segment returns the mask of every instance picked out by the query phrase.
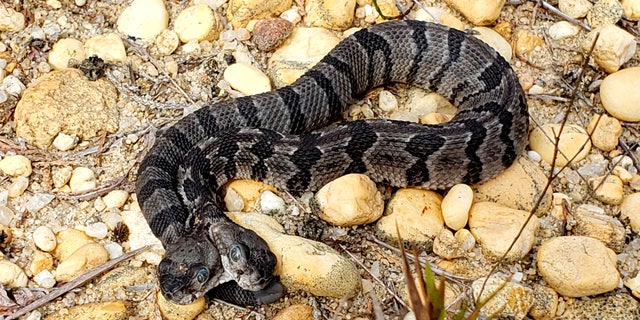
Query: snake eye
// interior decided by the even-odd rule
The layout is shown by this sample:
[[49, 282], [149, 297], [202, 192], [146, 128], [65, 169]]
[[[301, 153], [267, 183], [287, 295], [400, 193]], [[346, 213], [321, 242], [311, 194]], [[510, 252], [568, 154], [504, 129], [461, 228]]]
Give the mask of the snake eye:
[[209, 278], [209, 271], [206, 267], [202, 267], [197, 271], [196, 276], [196, 281], [200, 283], [205, 283]]
[[240, 245], [234, 245], [229, 252], [228, 256], [230, 260], [235, 261], [233, 262], [238, 262], [242, 259], [243, 259], [245, 251]]

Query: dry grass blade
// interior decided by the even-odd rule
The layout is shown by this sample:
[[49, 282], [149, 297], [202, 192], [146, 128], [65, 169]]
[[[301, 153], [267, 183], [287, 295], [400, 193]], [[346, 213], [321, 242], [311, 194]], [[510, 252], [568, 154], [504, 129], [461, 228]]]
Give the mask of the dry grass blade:
[[[410, 267], [406, 252], [404, 248], [403, 243], [398, 226], [396, 223], [396, 229], [398, 240], [400, 247], [403, 266], [403, 271], [406, 280], [409, 297], [416, 320], [428, 320], [432, 319], [433, 306], [425, 288], [425, 283], [417, 258], [415, 264], [417, 265], [416, 270], [419, 276], [416, 280], [412, 276]], [[417, 254], [414, 249], [414, 253], [417, 257]]]

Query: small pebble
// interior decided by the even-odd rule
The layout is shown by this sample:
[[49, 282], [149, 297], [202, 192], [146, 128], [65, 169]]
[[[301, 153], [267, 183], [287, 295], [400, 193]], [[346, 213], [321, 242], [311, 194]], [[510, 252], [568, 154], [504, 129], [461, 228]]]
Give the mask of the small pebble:
[[293, 29], [293, 25], [290, 21], [280, 18], [270, 18], [259, 21], [254, 27], [252, 39], [258, 49], [262, 51], [270, 51], [280, 46], [291, 33]]
[[66, 258], [59, 263], [54, 274], [57, 281], [67, 282], [73, 279], [87, 271], [109, 260], [109, 255], [102, 245], [95, 243], [89, 243], [79, 248]]
[[37, 250], [35, 250], [32, 257], [31, 256], [31, 261], [29, 265], [29, 270], [33, 276], [34, 275], [37, 274], [44, 270], [53, 270], [54, 260], [53, 262], [53, 257], [50, 253], [44, 252]]
[[156, 299], [157, 306], [161, 313], [164, 319], [171, 320], [188, 320], [195, 319], [205, 308], [207, 304], [204, 296], [201, 297], [192, 302], [193, 303], [183, 305], [177, 304], [167, 300], [158, 289]]
[[60, 188], [67, 184], [68, 180], [69, 181], [73, 171], [73, 167], [69, 166], [59, 168], [55, 169], [52, 170], [52, 178], [54, 185], [55, 188]]
[[558, 0], [558, 8], [563, 12], [573, 18], [581, 18], [585, 17], [593, 5], [590, 1], [586, 0]]
[[102, 198], [103, 201], [107, 208], [122, 208], [126, 202], [129, 198], [129, 194], [127, 191], [123, 190], [112, 190]]
[[187, 8], [180, 12], [174, 22], [174, 30], [177, 34], [180, 40], [184, 43], [192, 41], [213, 41], [218, 39], [221, 31], [222, 27], [218, 14], [212, 10], [205, 4], [199, 4]]
[[7, 187], [8, 195], [11, 198], [16, 198], [22, 195], [29, 185], [29, 179], [26, 177], [22, 176], [18, 176], [18, 177], [12, 179], [12, 180], [11, 184]]
[[622, 182], [618, 176], [612, 175], [607, 175], [606, 177], [602, 177], [594, 178], [588, 180], [590, 186], [594, 191], [594, 197], [604, 203], [614, 205], [618, 205], [622, 202], [623, 192], [623, 186]]
[[593, 30], [586, 35], [581, 45], [583, 52], [588, 52], [592, 46], [596, 35], [599, 34], [599, 36], [593, 51], [592, 56], [596, 63], [606, 72], [611, 73], [618, 71], [623, 64], [632, 58], [636, 51], [636, 46], [635, 37], [623, 29], [614, 25], [608, 24], [599, 28]]
[[625, 230], [621, 222], [616, 218], [606, 215], [603, 209], [589, 204], [582, 204], [575, 209], [572, 216], [575, 224], [572, 229], [572, 234], [578, 236], [587, 236], [599, 240], [609, 248], [618, 253], [622, 252], [625, 245]]
[[494, 23], [499, 16], [505, 1], [495, 0], [478, 0], [474, 1], [462, 0], [447, 0], [446, 3], [460, 13], [474, 25], [488, 25]]
[[61, 151], [67, 151], [75, 147], [79, 139], [78, 138], [75, 134], [69, 135], [62, 132], [60, 132], [55, 138], [52, 143], [53, 147]]
[[582, 127], [575, 125], [565, 125], [563, 130], [560, 134], [560, 124], [546, 124], [541, 127], [536, 127], [531, 133], [529, 139], [531, 149], [537, 152], [545, 162], [551, 164], [554, 157], [555, 141], [559, 132], [560, 137], [558, 145], [558, 153], [555, 164], [558, 167], [566, 165], [570, 158], [573, 162], [577, 162], [583, 159], [588, 155], [591, 148], [589, 137], [586, 132]]
[[285, 203], [283, 199], [275, 194], [271, 190], [266, 190], [260, 194], [260, 200], [261, 212], [268, 214], [281, 213], [285, 212]]
[[622, 127], [619, 121], [615, 118], [604, 115], [595, 114], [586, 128], [591, 137], [592, 144], [599, 149], [606, 152], [614, 150], [618, 145], [618, 140], [622, 133]]
[[84, 50], [84, 46], [81, 41], [71, 38], [63, 38], [54, 43], [52, 48], [49, 52], [48, 57], [48, 61], [51, 66], [55, 69], [64, 69], [69, 67], [69, 61], [72, 59], [78, 62], [83, 61], [87, 57]]
[[640, 20], [640, 0], [622, 0], [621, 3], [623, 8], [623, 12], [624, 16], [628, 19], [637, 21]]
[[13, 9], [3, 5], [3, 10], [0, 10], [0, 31], [5, 32], [7, 31], [12, 32], [22, 31], [25, 27], [25, 18], [22, 13], [18, 12]]
[[0, 170], [5, 174], [14, 177], [19, 176], [23, 176], [28, 177], [32, 173], [32, 169], [31, 162], [27, 157], [20, 155], [10, 155], [4, 157], [0, 162]]
[[567, 21], [560, 21], [555, 23], [549, 27], [548, 32], [549, 35], [552, 39], [557, 40], [573, 37], [577, 35], [581, 29], [577, 26]]
[[28, 212], [32, 213], [36, 213], [50, 203], [54, 198], [55, 200], [55, 195], [46, 193], [37, 193], [30, 197], [25, 206]]
[[471, 207], [473, 200], [473, 190], [467, 184], [457, 184], [452, 187], [443, 198], [441, 206], [442, 208], [442, 214], [446, 225], [453, 230], [458, 230], [464, 227], [467, 223], [469, 215], [469, 210]]
[[47, 252], [53, 251], [57, 247], [57, 242], [56, 237], [54, 233], [49, 227], [45, 226], [39, 226], [34, 230], [33, 235], [33, 240], [35, 245], [41, 250]]
[[600, 96], [604, 108], [614, 117], [619, 120], [632, 122], [636, 122], [640, 121], [640, 104], [636, 103], [640, 100], [640, 90], [636, 90], [640, 87], [640, 67], [630, 67], [616, 72], [606, 77], [602, 82], [600, 86]]
[[328, 29], [338, 30], [342, 31], [352, 26], [354, 18], [356, 0], [343, 0], [339, 1], [333, 0], [307, 0], [304, 7], [307, 14], [304, 18], [305, 23], [314, 27], [320, 27]]
[[51, 288], [56, 285], [56, 281], [52, 273], [48, 270], [43, 270], [37, 274], [33, 277], [33, 279], [40, 287], [45, 288]]
[[475, 301], [487, 301], [480, 310], [480, 315], [492, 318], [526, 319], [527, 314], [534, 302], [534, 293], [532, 289], [516, 282], [512, 278], [510, 282], [506, 276], [501, 274], [492, 274], [489, 278], [483, 277], [476, 279], [471, 285]]
[[96, 56], [108, 62], [118, 63], [124, 62], [127, 58], [125, 47], [123, 42], [119, 35], [115, 33], [107, 33], [94, 36], [86, 40], [84, 45], [86, 56]]
[[168, 29], [164, 29], [155, 39], [155, 45], [159, 53], [166, 56], [174, 52], [178, 47], [180, 43], [180, 39], [175, 31]]
[[3, 270], [0, 273], [0, 284], [6, 287], [11, 288], [17, 288], [26, 287], [28, 282], [28, 278], [24, 271], [17, 265], [5, 259], [0, 259], [0, 270]]
[[94, 238], [101, 239], [105, 238], [107, 235], [108, 230], [106, 224], [102, 222], [98, 222], [86, 226], [84, 232], [89, 236]]
[[[235, 63], [226, 68], [223, 74], [224, 79], [227, 81], [232, 88], [241, 92], [247, 95], [252, 95], [264, 92], [267, 92], [271, 90], [271, 86], [270, 79], [260, 70], [252, 65], [241, 63]], [[247, 79], [251, 79], [251, 81], [247, 81]]]
[[628, 224], [636, 231], [640, 231], [640, 192], [636, 192], [625, 196], [620, 206], [620, 219], [626, 223], [628, 220]]
[[73, 171], [70, 178], [69, 185], [73, 193], [79, 193], [83, 191], [90, 190], [96, 188], [97, 184], [96, 179], [94, 172], [90, 169], [85, 167], [76, 167]]
[[623, 8], [618, 0], [598, 0], [590, 10], [587, 14], [587, 21], [589, 25], [593, 28], [601, 27], [607, 25], [611, 25], [615, 24], [622, 18], [623, 12]]
[[2, 86], [1, 86], [6, 93], [15, 97], [19, 97], [24, 90], [26, 89], [26, 86], [16, 77], [12, 75], [7, 75], [2, 81]]
[[15, 218], [15, 214], [12, 209], [9, 208], [5, 206], [0, 206], [0, 224], [6, 226], [10, 225], [11, 221]]
[[121, 245], [117, 243], [113, 242], [109, 242], [104, 245], [104, 247], [109, 255], [109, 259], [111, 260], [123, 255], [123, 249]]
[[332, 181], [328, 183], [319, 190], [311, 202], [311, 207], [318, 215], [322, 219], [338, 226], [349, 226], [365, 224], [373, 222], [379, 219], [382, 215], [384, 208], [384, 204], [382, 197], [375, 184], [368, 176], [360, 174], [348, 174]]
[[390, 92], [386, 90], [381, 90], [379, 93], [378, 99], [379, 103], [378, 107], [383, 111], [388, 113], [393, 111], [397, 109], [398, 107], [398, 102], [396, 97]]
[[168, 27], [169, 15], [162, 0], [134, 0], [130, 5], [123, 10], [117, 20], [117, 30], [125, 34], [134, 37], [146, 39], [152, 39], [157, 35]]

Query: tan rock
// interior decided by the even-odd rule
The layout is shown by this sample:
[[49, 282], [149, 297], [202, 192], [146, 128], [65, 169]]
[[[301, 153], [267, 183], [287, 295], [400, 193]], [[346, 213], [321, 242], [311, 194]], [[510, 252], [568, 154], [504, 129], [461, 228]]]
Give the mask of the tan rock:
[[320, 218], [333, 224], [339, 226], [349, 226], [365, 224], [373, 222], [377, 220], [381, 217], [384, 210], [384, 202], [381, 194], [378, 190], [376, 185], [370, 178], [365, 175], [359, 174], [349, 174], [334, 180], [321, 188], [316, 194], [312, 201], [311, 205], [315, 210]]
[[472, 283], [473, 294], [476, 301], [486, 301], [486, 304], [480, 309], [480, 314], [487, 317], [496, 318], [524, 319], [534, 302], [534, 293], [532, 289], [521, 284], [508, 281], [506, 276], [498, 274], [493, 274], [487, 281], [486, 277], [479, 278]]
[[462, 14], [468, 20], [475, 25], [488, 25], [493, 23], [498, 17], [505, 2], [504, 0], [446, 0], [446, 3]]
[[5, 32], [15, 32], [23, 30], [25, 27], [25, 18], [23, 14], [14, 10], [14, 9], [7, 7], [3, 7], [3, 10], [0, 10], [0, 31]]
[[555, 40], [559, 40], [576, 36], [580, 32], [581, 28], [578, 26], [571, 23], [567, 21], [559, 21], [550, 26], [548, 30], [549, 37]]
[[476, 202], [471, 208], [469, 222], [470, 231], [481, 246], [483, 252], [488, 258], [493, 260], [501, 258], [504, 256], [506, 260], [512, 261], [521, 259], [530, 251], [535, 242], [535, 235], [540, 225], [537, 217], [533, 215], [509, 252], [507, 251], [516, 237], [529, 216], [528, 212], [509, 208], [501, 205], [489, 202]]
[[106, 33], [100, 35], [94, 36], [88, 39], [84, 44], [86, 56], [88, 57], [94, 55], [99, 57], [108, 62], [124, 62], [126, 59], [126, 52], [124, 44], [121, 38], [115, 33]]
[[3, 174], [14, 177], [19, 176], [27, 177], [31, 175], [32, 171], [31, 161], [27, 157], [20, 155], [8, 155], [0, 160], [0, 170]]
[[593, 5], [590, 1], [586, 0], [558, 0], [558, 6], [561, 11], [574, 18], [581, 18], [585, 17]]
[[246, 27], [250, 20], [256, 20], [271, 16], [277, 16], [292, 6], [293, 0], [274, 0], [270, 1], [260, 0], [230, 0], [227, 9], [227, 18], [232, 25], [236, 29], [240, 27]]
[[4, 259], [0, 259], [0, 270], [3, 270], [0, 273], [0, 284], [9, 288], [17, 288], [26, 287], [28, 282], [28, 278], [24, 271], [17, 265], [9, 261]]
[[96, 267], [109, 260], [109, 255], [105, 248], [101, 245], [96, 243], [88, 243], [75, 251], [69, 256], [59, 263], [55, 271], [55, 280], [60, 281], [67, 282], [75, 278], [89, 270]]
[[631, 290], [632, 294], [637, 298], [639, 298], [640, 296], [640, 274], [636, 276], [637, 277], [627, 279], [624, 281], [624, 285]]
[[81, 41], [71, 38], [62, 38], [57, 41], [49, 52], [48, 59], [49, 64], [55, 69], [65, 69], [69, 67], [69, 61], [72, 59], [77, 62], [84, 60], [87, 56], [84, 50], [84, 47]]
[[475, 37], [480, 39], [486, 43], [494, 49], [507, 61], [511, 61], [513, 54], [511, 46], [501, 35], [492, 29], [485, 27], [476, 27], [472, 29], [478, 32], [478, 34], [474, 34]]
[[38, 251], [36, 250], [33, 255], [30, 262], [29, 266], [29, 270], [32, 275], [35, 275], [39, 273], [44, 270], [53, 271], [53, 256], [49, 253]]
[[75, 134], [82, 139], [90, 139], [103, 132], [113, 133], [118, 129], [119, 117], [116, 102], [117, 94], [112, 84], [107, 79], [99, 79], [95, 81], [89, 81], [78, 69], [67, 69], [51, 72], [40, 77], [25, 91], [15, 110], [14, 117], [16, 124], [16, 133], [20, 136], [39, 147], [47, 147], [59, 132], [64, 132], [68, 134]]
[[435, 238], [433, 244], [433, 252], [442, 258], [450, 260], [456, 258], [462, 257], [464, 253], [458, 240], [451, 231], [445, 228], [441, 230]]
[[273, 54], [268, 62], [267, 73], [272, 80], [275, 87], [281, 87], [292, 83], [325, 56], [341, 40], [335, 34], [323, 28], [294, 28], [291, 34], [277, 50]]
[[560, 131], [561, 124], [546, 124], [535, 128], [531, 133], [529, 139], [531, 149], [535, 151], [541, 156], [543, 160], [550, 164], [552, 163], [555, 149], [554, 145], [559, 135], [558, 152], [556, 159], [555, 164], [558, 168], [565, 165], [571, 160], [575, 163], [585, 158], [588, 154], [591, 148], [589, 137], [586, 132], [582, 127], [575, 125], [565, 125], [563, 131]]
[[302, 290], [318, 296], [324, 296], [338, 298], [351, 294], [361, 286], [361, 279], [358, 271], [352, 263], [333, 249], [325, 244], [299, 237], [284, 234], [284, 228], [274, 219], [266, 215], [255, 213], [229, 213], [230, 218], [239, 224], [254, 231], [265, 240], [277, 258], [276, 272], [280, 277], [281, 282], [286, 289], [291, 291]]
[[575, 220], [575, 225], [572, 230], [574, 235], [590, 237], [599, 240], [609, 248], [620, 254], [624, 248], [625, 244], [625, 230], [622, 224], [616, 219], [605, 214], [603, 209], [590, 205], [583, 204], [577, 207], [572, 216]]
[[416, 243], [419, 248], [427, 250], [432, 247], [433, 239], [444, 227], [444, 220], [442, 216], [441, 207], [442, 197], [438, 194], [432, 191], [410, 188], [404, 188], [398, 190], [388, 204], [384, 216], [376, 223], [376, 235], [386, 242], [393, 243], [397, 243], [397, 231], [398, 229], [404, 241], [412, 241]]
[[129, 318], [129, 313], [127, 309], [127, 302], [118, 300], [117, 301], [113, 301], [98, 303], [88, 303], [86, 304], [73, 306], [69, 308], [64, 308], [49, 315], [44, 319], [49, 320], [124, 320]]
[[522, 55], [532, 51], [537, 47], [543, 45], [544, 43], [543, 39], [525, 30], [520, 30], [516, 31], [515, 38], [515, 46], [514, 44], [516, 55]]
[[46, 252], [49, 252], [55, 249], [57, 245], [56, 237], [53, 231], [49, 227], [45, 226], [39, 226], [34, 230], [33, 235], [33, 240], [35, 245], [40, 249]]
[[623, 10], [624, 16], [628, 19], [638, 21], [636, 20], [640, 20], [640, 1], [638, 0], [622, 0], [621, 3]]
[[22, 195], [29, 185], [29, 180], [27, 177], [23, 176], [18, 176], [12, 179], [11, 180], [11, 184], [7, 187], [8, 195], [11, 198], [16, 198]]
[[593, 28], [601, 27], [607, 25], [612, 25], [618, 22], [622, 18], [623, 12], [623, 8], [619, 1], [620, 0], [597, 0], [587, 14], [587, 21], [589, 25]]
[[225, 203], [228, 210], [234, 212], [238, 211], [247, 212], [254, 211], [256, 207], [256, 204], [261, 195], [265, 190], [269, 190], [277, 194], [277, 189], [264, 183], [251, 180], [235, 180], [225, 185]]
[[[271, 86], [270, 79], [259, 69], [251, 65], [242, 63], [235, 63], [226, 68], [223, 74], [224, 79], [227, 81], [232, 88], [241, 92], [247, 95], [251, 95], [271, 91]], [[252, 81], [247, 81], [247, 79], [252, 79]]]
[[76, 167], [73, 171], [69, 181], [69, 186], [73, 193], [79, 193], [85, 191], [94, 189], [97, 187], [97, 183], [96, 178], [94, 173], [91, 169], [84, 167]]
[[608, 24], [593, 30], [587, 34], [582, 43], [582, 50], [587, 53], [592, 46], [597, 33], [599, 36], [592, 54], [593, 58], [600, 67], [606, 72], [611, 73], [618, 71], [623, 64], [631, 59], [635, 53], [636, 49], [636, 45], [635, 38], [628, 32], [612, 24]]
[[313, 308], [306, 304], [294, 304], [283, 309], [278, 312], [271, 320], [314, 320], [313, 312]]
[[190, 41], [201, 41], [205, 40], [210, 41], [217, 40], [223, 28], [218, 14], [212, 10], [205, 4], [198, 4], [185, 9], [179, 13], [174, 23], [174, 30], [182, 42], [186, 43]]
[[586, 128], [591, 137], [592, 144], [597, 148], [603, 151], [610, 151], [616, 148], [618, 144], [618, 140], [622, 133], [622, 128], [619, 121], [606, 115], [601, 115], [595, 114]]
[[304, 18], [305, 22], [315, 27], [322, 27], [342, 31], [352, 26], [356, 1], [354, 0], [309, 0], [305, 2], [305, 10], [308, 15]]
[[118, 18], [117, 23], [117, 30], [129, 36], [146, 39], [152, 39], [157, 35], [168, 27], [169, 15], [162, 0], [134, 0], [129, 6], [124, 9]]
[[166, 29], [156, 36], [154, 43], [156, 48], [160, 54], [165, 55], [169, 55], [175, 51], [180, 44], [180, 40], [177, 34], [174, 30]]
[[604, 203], [608, 204], [617, 205], [622, 202], [623, 194], [623, 186], [622, 182], [618, 176], [612, 175], [608, 175], [604, 177], [593, 178], [588, 180], [590, 186], [593, 191], [594, 189], [594, 197]]
[[599, 241], [592, 238], [580, 236], [565, 236], [550, 239], [541, 245], [537, 253], [537, 264], [539, 273], [550, 286], [560, 294], [571, 297], [583, 297], [608, 292], [616, 288], [619, 282], [620, 276], [616, 268], [617, 256], [612, 250], [607, 248]]
[[165, 319], [170, 320], [191, 320], [196, 318], [205, 309], [206, 305], [206, 298], [203, 296], [197, 299], [193, 302], [189, 304], [183, 305], [173, 303], [165, 299], [161, 292], [158, 290], [156, 297], [157, 297], [157, 304], [160, 311]]
[[613, 294], [594, 297], [587, 299], [573, 299], [571, 304], [567, 303], [564, 304], [565, 308], [563, 315], [566, 314], [572, 319], [636, 319], [638, 314], [640, 314], [640, 303], [628, 294]]
[[446, 225], [453, 230], [458, 230], [464, 227], [467, 223], [470, 209], [473, 202], [473, 190], [467, 184], [457, 184], [450, 188], [450, 189], [442, 200], [442, 214]]
[[61, 261], [66, 260], [72, 254], [81, 247], [85, 245], [91, 243], [95, 243], [84, 232], [79, 230], [70, 228], [61, 231], [57, 233], [57, 240], [58, 244], [55, 249], [53, 253], [56, 258]]
[[620, 120], [625, 121], [636, 122], [640, 121], [640, 105], [636, 102], [640, 100], [640, 90], [636, 90], [640, 85], [640, 67], [632, 67], [614, 73], [606, 77], [602, 82], [600, 88], [600, 96], [603, 106], [611, 115]]
[[103, 201], [106, 207], [109, 208], [120, 208], [124, 206], [129, 197], [129, 193], [127, 191], [123, 190], [112, 190], [103, 197]]
[[497, 176], [485, 182], [473, 186], [475, 201], [488, 201], [500, 204], [509, 207], [531, 212], [540, 197], [542, 199], [534, 213], [538, 216], [544, 215], [551, 207], [552, 203], [552, 189], [543, 192], [547, 181], [546, 173], [542, 170], [538, 164], [525, 157], [519, 157], [515, 163]]
[[635, 231], [640, 231], [640, 191], [632, 194], [625, 196], [620, 206], [620, 219], [624, 222], [629, 224]]

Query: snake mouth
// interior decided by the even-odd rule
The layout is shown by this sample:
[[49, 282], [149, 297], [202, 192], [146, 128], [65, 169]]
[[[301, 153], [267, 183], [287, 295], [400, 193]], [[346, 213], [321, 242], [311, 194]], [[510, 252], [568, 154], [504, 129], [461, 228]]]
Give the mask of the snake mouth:
[[181, 304], [190, 304], [198, 298], [197, 294], [186, 293], [185, 289], [187, 285], [184, 280], [178, 277], [171, 275], [160, 275], [159, 278], [160, 288], [163, 295], [166, 299], [174, 303]]

